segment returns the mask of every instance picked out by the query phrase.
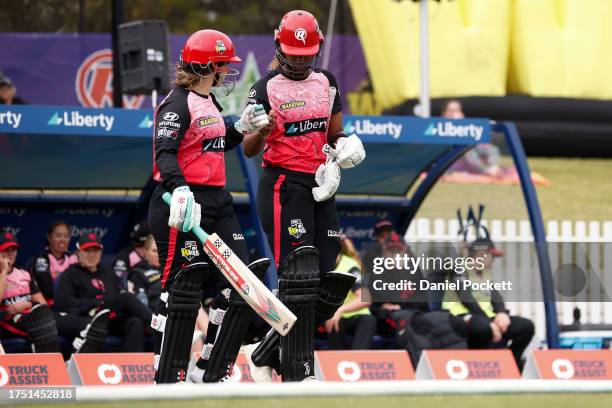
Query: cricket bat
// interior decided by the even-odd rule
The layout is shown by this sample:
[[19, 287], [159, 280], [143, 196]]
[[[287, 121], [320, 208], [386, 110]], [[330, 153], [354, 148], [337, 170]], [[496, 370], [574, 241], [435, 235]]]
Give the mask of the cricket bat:
[[[297, 319], [295, 315], [268, 289], [224, 242], [216, 233], [208, 235], [198, 224], [191, 230], [202, 244], [205, 252], [234, 288], [259, 316], [281, 335], [285, 337]], [[171, 193], [164, 193], [162, 199], [170, 206], [171, 198]]]

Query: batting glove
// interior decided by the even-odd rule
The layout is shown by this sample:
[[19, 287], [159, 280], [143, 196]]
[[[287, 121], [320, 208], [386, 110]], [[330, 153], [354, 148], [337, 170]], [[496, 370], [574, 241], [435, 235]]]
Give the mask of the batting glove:
[[240, 119], [234, 125], [236, 130], [243, 134], [251, 133], [257, 131], [258, 131], [269, 124], [269, 119], [262, 104], [249, 104], [245, 109], [242, 114]]
[[176, 228], [184, 232], [189, 232], [195, 225], [200, 225], [201, 217], [201, 206], [195, 200], [193, 195], [188, 186], [182, 186], [175, 189], [172, 194], [168, 224], [171, 228]]

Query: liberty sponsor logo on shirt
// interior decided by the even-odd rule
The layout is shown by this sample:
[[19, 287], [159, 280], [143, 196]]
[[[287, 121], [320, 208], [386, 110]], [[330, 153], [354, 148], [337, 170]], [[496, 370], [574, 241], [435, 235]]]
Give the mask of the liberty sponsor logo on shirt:
[[313, 118], [295, 122], [288, 122], [284, 124], [285, 132], [286, 136], [298, 136], [307, 134], [313, 132], [322, 131], [326, 131], [327, 125], [327, 118]]
[[450, 137], [462, 137], [460, 138], [468, 137], [473, 139], [476, 141], [480, 141], [484, 133], [484, 127], [472, 124], [466, 125], [456, 124], [449, 121], [442, 122], [432, 123], [426, 129], [424, 134], [427, 136]]
[[[3, 299], [1, 304], [7, 306], [9, 305], [23, 303], [31, 302], [31, 293], [26, 295], [18, 295]], [[8, 291], [14, 289], [20, 289], [29, 290], [30, 280], [22, 280], [18, 282], [15, 282], [7, 280], [5, 289]]]
[[283, 110], [291, 109], [306, 106], [306, 102], [302, 100], [291, 100], [291, 101], [280, 104], [280, 109]]
[[13, 112], [9, 110], [10, 111], [0, 112], [0, 125], [6, 125], [10, 126], [14, 129], [18, 128], [21, 122], [22, 116], [22, 114], [20, 113]]
[[185, 246], [181, 249], [181, 253], [183, 257], [190, 261], [194, 258], [200, 255], [197, 245], [195, 241], [185, 241]]
[[82, 128], [101, 128], [108, 132], [112, 129], [114, 122], [114, 117], [110, 115], [106, 115], [102, 113], [94, 115], [84, 114], [79, 111], [66, 111], [62, 112], [56, 111], [46, 123], [51, 126], [77, 127]]
[[219, 118], [215, 116], [208, 116], [206, 117], [197, 119], [197, 123], [198, 127], [202, 128], [209, 125], [215, 124], [220, 122]]
[[205, 152], [223, 152], [225, 149], [225, 136], [221, 136], [216, 138], [204, 140], [202, 143], [202, 151]]
[[369, 119], [356, 119], [354, 123], [349, 121], [344, 127], [347, 134], [355, 133], [359, 135], [391, 136], [394, 140], [400, 137], [403, 126], [402, 124], [389, 120], [382, 122], [375, 122]]
[[301, 236], [307, 232], [301, 220], [302, 219], [293, 219], [292, 221], [291, 219], [291, 224], [288, 228], [288, 230], [289, 234], [297, 239], [299, 239]]

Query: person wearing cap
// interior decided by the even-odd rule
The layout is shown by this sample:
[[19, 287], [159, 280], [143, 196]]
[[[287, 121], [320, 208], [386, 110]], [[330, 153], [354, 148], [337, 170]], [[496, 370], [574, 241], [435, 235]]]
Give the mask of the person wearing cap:
[[77, 256], [69, 252], [70, 234], [70, 226], [64, 220], [56, 220], [49, 225], [46, 236], [47, 246], [37, 255], [30, 260], [27, 265], [27, 269], [33, 274], [45, 299], [51, 307], [54, 303], [53, 296], [54, 284], [61, 273], [77, 262]]
[[[98, 340], [97, 335], [100, 331], [104, 332], [106, 328], [108, 311], [102, 311], [92, 317], [81, 317], [58, 313], [48, 309], [48, 305], [31, 272], [13, 266], [17, 256], [17, 251], [20, 246], [13, 235], [9, 233], [2, 233], [0, 237], [0, 298], [2, 302], [0, 306], [0, 330], [3, 338], [17, 336], [29, 336], [34, 344], [37, 351], [59, 351], [58, 340], [58, 335], [72, 342], [75, 352], [99, 352], [101, 344]], [[37, 325], [45, 324], [47, 330], [54, 331], [55, 339], [47, 340], [52, 344], [50, 350], [47, 344], [43, 350], [36, 346], [39, 340], [29, 332], [32, 328], [32, 322], [28, 322], [29, 314], [36, 310], [37, 317], [33, 320]], [[48, 318], [46, 324], [44, 317]]]
[[100, 265], [103, 247], [97, 235], [93, 233], [83, 233], [79, 239], [77, 246], [78, 263], [73, 265], [60, 275], [55, 294], [56, 307], [62, 312], [78, 316], [92, 316], [104, 309], [110, 309], [108, 330], [109, 334], [124, 337], [124, 350], [128, 352], [139, 352], [144, 350], [145, 329], [152, 316], [152, 312], [131, 293], [121, 290], [119, 280], [112, 270], [105, 268]]
[[[458, 318], [459, 324], [456, 326], [459, 332], [467, 337], [469, 347], [476, 349], [485, 349], [497, 344], [507, 345], [510, 341], [510, 348], [518, 366], [522, 367], [521, 355], [530, 342], [535, 332], [533, 323], [528, 319], [517, 316], [510, 316], [502, 296], [497, 290], [484, 291], [468, 289], [462, 289], [462, 285], [459, 285], [459, 290], [445, 293], [442, 307]], [[471, 243], [468, 250], [468, 257], [475, 260], [473, 269], [468, 269], [462, 273], [453, 273], [453, 280], [459, 283], [467, 279], [478, 282], [484, 282], [491, 279], [491, 270], [495, 257], [500, 257], [504, 255], [503, 251], [496, 248], [492, 240], [487, 237], [479, 237]]]
[[413, 257], [411, 250], [401, 237], [395, 231], [392, 223], [388, 220], [381, 220], [374, 225], [374, 235], [376, 242], [369, 248], [364, 257], [364, 267], [367, 272], [364, 277], [364, 284], [366, 295], [372, 302], [369, 310], [377, 319], [376, 335], [386, 338], [395, 338], [398, 330], [396, 314], [403, 310], [416, 310], [424, 312], [429, 311], [428, 300], [422, 290], [410, 291], [406, 290], [398, 292], [380, 291], [374, 289], [374, 282], [378, 279], [390, 283], [398, 283], [402, 280], [408, 279], [416, 282], [423, 277], [420, 269], [412, 273], [401, 268], [385, 269], [385, 274], [377, 275], [373, 273], [374, 258], [385, 258], [394, 259], [397, 255]]
[[31, 321], [30, 312], [36, 307], [40, 306], [43, 317], [41, 323], [48, 327], [50, 331], [55, 331], [55, 339], [47, 338], [41, 343], [32, 337], [36, 352], [44, 352], [59, 351], [59, 345], [57, 335], [57, 328], [53, 319], [49, 317], [51, 313], [47, 306], [35, 280], [28, 271], [16, 267], [15, 262], [19, 245], [11, 233], [6, 232], [0, 234], [0, 337], [4, 339], [14, 337], [23, 337], [28, 338], [36, 328], [38, 321]]
[[144, 246], [148, 238], [152, 236], [151, 231], [146, 220], [143, 220], [134, 226], [130, 234], [130, 244], [118, 252], [112, 264], [112, 268], [120, 280], [123, 289], [127, 289], [127, 282], [130, 271], [133, 268], [138, 264], [146, 260], [146, 250]]
[[371, 243], [367, 243], [362, 247], [365, 249], [365, 253], [363, 257], [363, 265], [365, 269], [364, 272], [367, 274], [371, 273], [371, 267], [373, 263], [373, 259], [382, 255], [383, 248], [386, 242], [390, 240], [397, 240], [398, 236], [391, 221], [387, 219], [381, 219], [376, 222], [373, 227], [373, 231], [372, 235], [375, 241]]
[[16, 95], [16, 88], [11, 80], [11, 79], [0, 73], [0, 104], [14, 105], [19, 104], [26, 104], [25, 100], [17, 96]]

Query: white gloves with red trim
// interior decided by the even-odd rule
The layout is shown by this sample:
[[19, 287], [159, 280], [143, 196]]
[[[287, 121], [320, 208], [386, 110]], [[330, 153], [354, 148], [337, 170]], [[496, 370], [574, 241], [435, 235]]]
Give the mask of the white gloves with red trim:
[[315, 180], [318, 186], [312, 189], [312, 193], [315, 201], [320, 202], [327, 200], [335, 194], [339, 186], [341, 177], [340, 168], [337, 161], [333, 157], [331, 153], [331, 148], [329, 145], [325, 145], [323, 149], [327, 156], [326, 163], [320, 165], [315, 174]]
[[190, 231], [195, 225], [200, 225], [201, 217], [201, 206], [195, 200], [193, 195], [188, 186], [182, 186], [174, 189], [171, 200], [168, 224], [171, 228], [176, 228], [184, 232]]
[[242, 134], [246, 134], [258, 131], [269, 124], [269, 119], [262, 104], [248, 104], [242, 114], [240, 120], [234, 123], [234, 128]]
[[366, 155], [362, 142], [356, 134], [353, 134], [347, 137], [341, 137], [336, 142], [336, 148], [331, 150], [331, 154], [336, 160], [340, 168], [344, 169], [356, 167], [365, 159]]
[[312, 189], [313, 196], [315, 201], [319, 202], [327, 200], [335, 194], [339, 186], [341, 177], [340, 173], [340, 169], [346, 169], [355, 167], [365, 160], [366, 154], [362, 142], [356, 134], [352, 134], [351, 136], [339, 138], [336, 142], [336, 149], [326, 144], [323, 150], [327, 157], [326, 163], [319, 166], [315, 175], [315, 180], [318, 186]]

